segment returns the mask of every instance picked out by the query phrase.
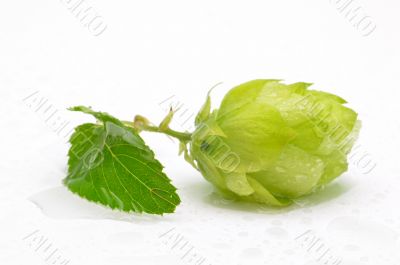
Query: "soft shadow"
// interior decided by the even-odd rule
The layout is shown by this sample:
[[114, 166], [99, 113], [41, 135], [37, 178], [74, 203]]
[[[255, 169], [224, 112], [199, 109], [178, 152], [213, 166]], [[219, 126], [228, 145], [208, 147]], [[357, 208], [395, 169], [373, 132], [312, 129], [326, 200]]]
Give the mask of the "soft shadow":
[[45, 190], [30, 196], [28, 199], [40, 209], [45, 216], [56, 219], [80, 219], [103, 220], [111, 220], [122, 221], [131, 223], [150, 224], [166, 220], [157, 215], [139, 214], [132, 212], [128, 213], [117, 210], [113, 210], [109, 208], [96, 203], [90, 202], [72, 193], [64, 186], [59, 186]]
[[[313, 194], [296, 199], [294, 203], [287, 207], [273, 207], [261, 204], [234, 200], [225, 198], [217, 191], [213, 190], [210, 191], [210, 187], [204, 187], [211, 184], [206, 183], [200, 183], [193, 186], [192, 190], [193, 190], [192, 194], [199, 197], [206, 203], [218, 208], [220, 208], [235, 211], [249, 212], [263, 214], [280, 214], [289, 212], [300, 209], [309, 208], [327, 203], [348, 192], [353, 187], [349, 183], [339, 182], [334, 182], [324, 188], [317, 191]], [[208, 193], [204, 192], [208, 189]]]

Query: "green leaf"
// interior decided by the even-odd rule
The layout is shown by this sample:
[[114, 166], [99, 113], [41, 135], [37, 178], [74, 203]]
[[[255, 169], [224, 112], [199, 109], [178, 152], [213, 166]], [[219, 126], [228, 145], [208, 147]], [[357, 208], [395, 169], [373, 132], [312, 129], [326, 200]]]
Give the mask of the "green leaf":
[[170, 179], [163, 173], [161, 164], [154, 158], [154, 154], [135, 131], [107, 113], [95, 112], [89, 108], [78, 106], [70, 109], [74, 111], [79, 111], [93, 115], [104, 124], [93, 124], [89, 123], [78, 126], [70, 140], [72, 146], [69, 151], [68, 175], [64, 180], [65, 185], [73, 192], [91, 201], [100, 203], [107, 206], [124, 211], [144, 212], [154, 214], [172, 213], [180, 202], [180, 198], [176, 193], [176, 188], [170, 183]]
[[105, 112], [99, 112], [93, 111], [90, 107], [82, 106], [77, 106], [69, 108], [70, 111], [77, 111], [92, 115], [93, 116], [98, 120], [104, 123], [107, 122], [111, 122], [117, 125], [123, 126], [123, 123], [119, 120], [116, 118]]

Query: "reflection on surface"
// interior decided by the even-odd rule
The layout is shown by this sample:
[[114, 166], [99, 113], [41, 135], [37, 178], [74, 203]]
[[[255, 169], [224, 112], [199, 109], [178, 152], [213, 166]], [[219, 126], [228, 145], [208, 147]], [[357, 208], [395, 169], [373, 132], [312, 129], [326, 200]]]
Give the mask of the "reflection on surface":
[[64, 186], [60, 186], [42, 191], [27, 198], [32, 202], [39, 208], [40, 208], [45, 215], [52, 218], [61, 219], [97, 219], [101, 220], [108, 219], [120, 221], [133, 222], [149, 223], [149, 224], [161, 221], [161, 217], [157, 216], [153, 216], [145, 214], [127, 213], [115, 210], [112, 210], [99, 204], [88, 201], [72, 193]]
[[[213, 191], [203, 198], [204, 201], [218, 207], [226, 209], [241, 211], [260, 213], [279, 214], [289, 212], [296, 209], [302, 208], [306, 208], [325, 203], [335, 199], [336, 198], [347, 192], [352, 188], [351, 184], [342, 182], [335, 182], [322, 189], [310, 195], [299, 198], [295, 200], [294, 204], [287, 207], [282, 208], [276, 207], [272, 207], [265, 205], [253, 203], [238, 201], [225, 198], [217, 192]], [[204, 189], [203, 185], [198, 185], [197, 189]]]

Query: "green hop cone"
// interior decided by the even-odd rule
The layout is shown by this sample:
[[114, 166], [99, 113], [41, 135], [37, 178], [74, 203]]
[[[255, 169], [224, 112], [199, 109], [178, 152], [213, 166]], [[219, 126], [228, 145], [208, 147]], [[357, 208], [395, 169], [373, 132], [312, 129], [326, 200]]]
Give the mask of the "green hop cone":
[[309, 194], [330, 182], [347, 170], [348, 166], [347, 157], [357, 137], [360, 127], [356, 112], [345, 106], [346, 100], [332, 94], [308, 89], [311, 84], [305, 83], [283, 84], [278, 80], [254, 80], [232, 88], [224, 98], [219, 109], [211, 111], [210, 95], [196, 118], [196, 128], [190, 144], [190, 153], [199, 170], [206, 179], [217, 187], [223, 194], [243, 200], [278, 206], [288, 205], [296, 198]]

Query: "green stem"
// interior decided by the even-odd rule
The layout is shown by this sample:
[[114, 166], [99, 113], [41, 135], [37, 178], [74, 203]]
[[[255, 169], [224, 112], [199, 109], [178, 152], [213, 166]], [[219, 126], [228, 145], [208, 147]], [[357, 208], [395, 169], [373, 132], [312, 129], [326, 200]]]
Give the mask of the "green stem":
[[173, 130], [169, 128], [163, 130], [156, 126], [147, 125], [143, 124], [140, 128], [136, 128], [135, 123], [133, 122], [127, 121], [123, 121], [124, 124], [138, 130], [146, 131], [151, 132], [162, 133], [178, 139], [178, 140], [186, 142], [191, 140], [192, 134], [188, 133], [180, 132]]
[[152, 132], [163, 133], [170, 136], [174, 137], [181, 141], [190, 141], [191, 139], [191, 135], [190, 133], [186, 133], [175, 131], [169, 128], [165, 129], [167, 130], [162, 130], [158, 127], [154, 126], [144, 126], [142, 129], [145, 131]]

